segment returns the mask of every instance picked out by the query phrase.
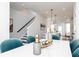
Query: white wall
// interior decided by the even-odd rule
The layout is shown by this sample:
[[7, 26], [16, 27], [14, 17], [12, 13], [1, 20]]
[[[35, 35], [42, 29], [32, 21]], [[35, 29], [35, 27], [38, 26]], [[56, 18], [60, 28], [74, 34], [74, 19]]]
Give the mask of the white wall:
[[75, 2], [74, 14], [74, 30], [75, 36], [74, 34], [74, 39], [79, 39], [79, 2], [77, 2], [76, 4]]
[[[41, 32], [40, 27], [40, 23], [44, 21], [42, 21], [43, 19], [42, 20], [43, 17], [38, 14], [37, 13], [30, 10], [18, 10], [11, 8], [10, 11], [10, 17], [13, 18], [13, 31], [14, 32], [10, 33], [10, 37], [12, 38], [16, 37], [17, 38], [23, 37], [21, 36], [25, 35], [26, 31], [28, 36], [29, 35], [35, 36], [37, 34], [41, 35], [40, 34]], [[23, 29], [18, 33], [17, 34], [17, 30], [19, 30], [24, 24], [25, 26], [25, 23], [29, 21], [32, 17], [34, 17], [35, 15], [36, 17], [33, 23], [28, 27], [26, 27]]]
[[18, 33], [17, 32], [20, 28], [26, 24], [31, 18], [35, 16], [35, 14], [28, 10], [23, 11], [25, 10], [18, 10], [11, 8], [10, 11], [10, 17], [13, 18], [13, 31], [14, 32], [10, 33], [10, 37], [12, 38], [16, 37], [14, 38], [18, 38], [22, 36], [26, 33], [27, 29], [27, 27], [26, 27], [23, 29]]
[[0, 2], [0, 42], [2, 42], [4, 40], [9, 38], [9, 3], [7, 2]]
[[40, 28], [40, 24], [45, 24], [46, 26], [46, 20], [38, 14], [37, 15], [34, 22], [27, 28], [27, 35], [30, 36], [28, 35], [36, 36], [34, 35], [39, 34], [40, 37], [42, 37], [42, 36], [45, 32], [47, 30], [41, 30]]

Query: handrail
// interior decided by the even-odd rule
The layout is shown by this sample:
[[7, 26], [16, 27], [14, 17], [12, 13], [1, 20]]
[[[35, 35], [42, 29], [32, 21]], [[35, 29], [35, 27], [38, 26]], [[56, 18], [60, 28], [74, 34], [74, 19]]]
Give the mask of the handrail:
[[29, 21], [16, 32], [19, 32], [31, 22], [35, 17], [34, 17]]

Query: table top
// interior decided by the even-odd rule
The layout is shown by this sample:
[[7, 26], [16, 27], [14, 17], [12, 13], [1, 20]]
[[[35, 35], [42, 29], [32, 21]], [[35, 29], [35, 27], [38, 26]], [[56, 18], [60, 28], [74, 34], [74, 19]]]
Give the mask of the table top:
[[69, 45], [69, 41], [57, 40], [53, 40], [53, 44], [50, 46], [46, 48], [41, 49], [41, 55], [34, 55], [33, 52], [33, 43], [27, 44], [25, 45], [14, 49], [1, 54], [0, 56], [3, 57], [42, 57], [40, 56], [45, 57], [72, 57]]

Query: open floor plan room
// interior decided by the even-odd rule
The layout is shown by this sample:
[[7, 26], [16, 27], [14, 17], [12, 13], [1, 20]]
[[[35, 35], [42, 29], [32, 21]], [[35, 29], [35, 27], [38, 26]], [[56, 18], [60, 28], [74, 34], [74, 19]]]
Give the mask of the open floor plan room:
[[[0, 26], [5, 30], [1, 30], [0, 37], [0, 56], [7, 57], [5, 56], [10, 57], [29, 57], [27, 56], [32, 57], [42, 57], [40, 56], [45, 57], [79, 57], [79, 2], [9, 2], [10, 4], [10, 7], [9, 7], [5, 10], [9, 10], [10, 15], [6, 19], [10, 18], [9, 19], [9, 20], [5, 22], [2, 20], [3, 22], [7, 24], [8, 25]], [[0, 5], [6, 5], [2, 7], [4, 7], [9, 6], [9, 4], [5, 3]], [[5, 8], [1, 8], [3, 9]], [[4, 34], [1, 34], [2, 33]]]

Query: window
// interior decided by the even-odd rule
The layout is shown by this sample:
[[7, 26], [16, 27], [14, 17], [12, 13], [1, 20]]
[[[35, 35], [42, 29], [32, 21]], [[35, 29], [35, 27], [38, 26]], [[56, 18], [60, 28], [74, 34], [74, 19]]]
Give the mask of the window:
[[70, 35], [70, 23], [66, 23], [66, 34], [69, 35]]
[[62, 36], [62, 26], [58, 26], [58, 31]]
[[54, 32], [54, 24], [52, 24], [51, 27], [51, 31]]

